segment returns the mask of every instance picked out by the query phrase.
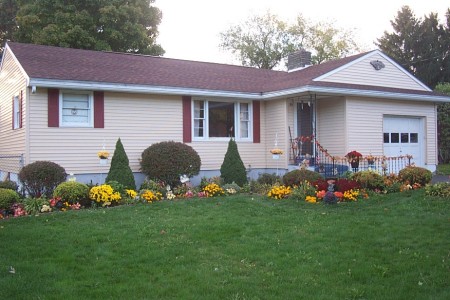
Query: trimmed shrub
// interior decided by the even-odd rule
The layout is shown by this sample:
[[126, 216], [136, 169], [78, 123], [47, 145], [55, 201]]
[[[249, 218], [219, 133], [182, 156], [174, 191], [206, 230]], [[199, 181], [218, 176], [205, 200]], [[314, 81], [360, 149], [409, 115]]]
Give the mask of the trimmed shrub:
[[288, 186], [292, 186], [297, 185], [297, 186], [304, 182], [305, 180], [311, 183], [318, 180], [322, 178], [322, 176], [317, 172], [305, 169], [300, 169], [298, 170], [294, 170], [287, 173], [283, 176], [283, 183]]
[[10, 189], [0, 188], [0, 209], [9, 209], [15, 202], [19, 201], [19, 195], [14, 191]]
[[19, 174], [19, 180], [22, 182], [25, 189], [29, 196], [33, 198], [38, 198], [42, 196], [49, 198], [51, 198], [53, 191], [56, 187], [58, 185], [66, 180], [67, 175], [64, 168], [58, 164], [53, 162], [47, 161], [37, 161], [23, 167]]
[[419, 185], [424, 186], [427, 184], [431, 182], [432, 176], [432, 172], [429, 170], [421, 167], [413, 166], [409, 166], [405, 168], [401, 170], [400, 170], [398, 175], [400, 180], [404, 183], [408, 183], [412, 185], [416, 183], [421, 184]]
[[261, 174], [260, 174], [257, 180], [258, 183], [263, 184], [268, 184], [273, 185], [277, 183], [281, 183], [282, 182], [281, 177], [275, 174], [263, 173]]
[[247, 176], [245, 167], [243, 162], [240, 156], [236, 142], [232, 139], [230, 139], [225, 157], [220, 169], [221, 177], [224, 181], [224, 183], [232, 183], [234, 182], [240, 186], [243, 186], [247, 181]]
[[180, 175], [186, 175], [189, 177], [196, 175], [200, 172], [201, 160], [197, 152], [190, 146], [179, 142], [169, 141], [164, 142], [155, 143], [143, 151], [140, 164], [141, 166], [141, 171], [151, 179], [155, 179], [158, 181], [163, 181], [173, 187], [174, 187], [180, 184]]
[[18, 187], [17, 183], [13, 181], [7, 180], [5, 181], [0, 181], [0, 188], [8, 189], [12, 190], [17, 191]]
[[111, 165], [107, 176], [105, 180], [107, 182], [116, 181], [121, 184], [127, 189], [136, 189], [135, 179], [132, 171], [129, 165], [129, 160], [126, 153], [120, 138], [116, 142], [115, 150], [111, 161]]
[[383, 190], [385, 185], [384, 184], [384, 180], [383, 176], [375, 172], [370, 170], [365, 170], [367, 171], [362, 171], [354, 173], [352, 176], [352, 180], [356, 181], [360, 186], [362, 188], [368, 189], [371, 190]]
[[84, 206], [88, 205], [90, 203], [89, 196], [89, 187], [85, 184], [74, 181], [67, 181], [69, 182], [64, 182], [58, 185], [55, 189], [53, 193], [54, 198], [60, 197], [62, 202], [68, 202], [71, 204], [79, 203]]

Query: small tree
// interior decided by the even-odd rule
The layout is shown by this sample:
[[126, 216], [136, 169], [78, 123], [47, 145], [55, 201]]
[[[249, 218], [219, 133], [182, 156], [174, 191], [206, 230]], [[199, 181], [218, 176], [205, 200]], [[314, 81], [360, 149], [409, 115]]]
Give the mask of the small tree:
[[246, 170], [243, 162], [239, 154], [238, 149], [236, 142], [232, 139], [230, 139], [227, 151], [225, 155], [223, 163], [220, 169], [221, 175], [225, 183], [232, 183], [234, 182], [240, 186], [242, 186], [247, 183]]
[[110, 169], [106, 178], [106, 182], [111, 181], [116, 181], [121, 184], [128, 189], [136, 189], [135, 179], [132, 171], [129, 165], [129, 161], [126, 153], [120, 138], [119, 138], [116, 144], [115, 150], [111, 161], [111, 165]]

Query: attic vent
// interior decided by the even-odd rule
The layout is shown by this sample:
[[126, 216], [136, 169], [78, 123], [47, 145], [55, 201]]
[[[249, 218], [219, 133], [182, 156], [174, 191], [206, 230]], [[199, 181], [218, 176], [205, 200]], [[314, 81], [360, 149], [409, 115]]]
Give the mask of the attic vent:
[[295, 52], [288, 55], [288, 71], [291, 71], [299, 69], [304, 68], [311, 65], [311, 52], [310, 52], [303, 49], [299, 49], [301, 50]]
[[384, 63], [378, 60], [374, 60], [369, 63], [374, 67], [374, 69], [378, 71], [379, 70], [380, 70], [385, 67]]

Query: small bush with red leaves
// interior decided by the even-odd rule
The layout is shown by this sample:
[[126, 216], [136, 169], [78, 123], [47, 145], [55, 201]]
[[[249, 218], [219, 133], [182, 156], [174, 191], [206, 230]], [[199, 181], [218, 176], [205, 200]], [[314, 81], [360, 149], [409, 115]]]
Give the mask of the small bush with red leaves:
[[22, 183], [26, 191], [31, 198], [38, 198], [42, 196], [49, 198], [51, 198], [54, 190], [58, 185], [66, 180], [67, 174], [65, 171], [65, 169], [58, 164], [53, 162], [47, 161], [37, 161], [27, 165], [20, 170], [19, 175], [19, 179]]

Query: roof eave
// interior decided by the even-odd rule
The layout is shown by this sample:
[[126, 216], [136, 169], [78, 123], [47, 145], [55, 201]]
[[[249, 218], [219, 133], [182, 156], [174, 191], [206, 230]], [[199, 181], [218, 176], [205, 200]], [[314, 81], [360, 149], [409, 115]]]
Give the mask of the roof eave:
[[261, 93], [255, 92], [242, 92], [219, 90], [163, 86], [133, 85], [97, 82], [75, 81], [70, 81], [47, 79], [30, 79], [29, 86], [43, 87], [47, 88], [74, 89], [80, 90], [85, 89], [99, 90], [115, 92], [157, 94], [186, 95], [231, 98], [236, 98], [254, 100], [270, 100], [293, 96], [297, 94], [312, 93], [334, 96], [353, 96], [379, 98], [401, 100], [437, 102], [450, 102], [450, 97], [444, 96], [416, 94], [412, 93], [392, 92], [386, 91], [331, 87], [308, 85], [295, 88]]

